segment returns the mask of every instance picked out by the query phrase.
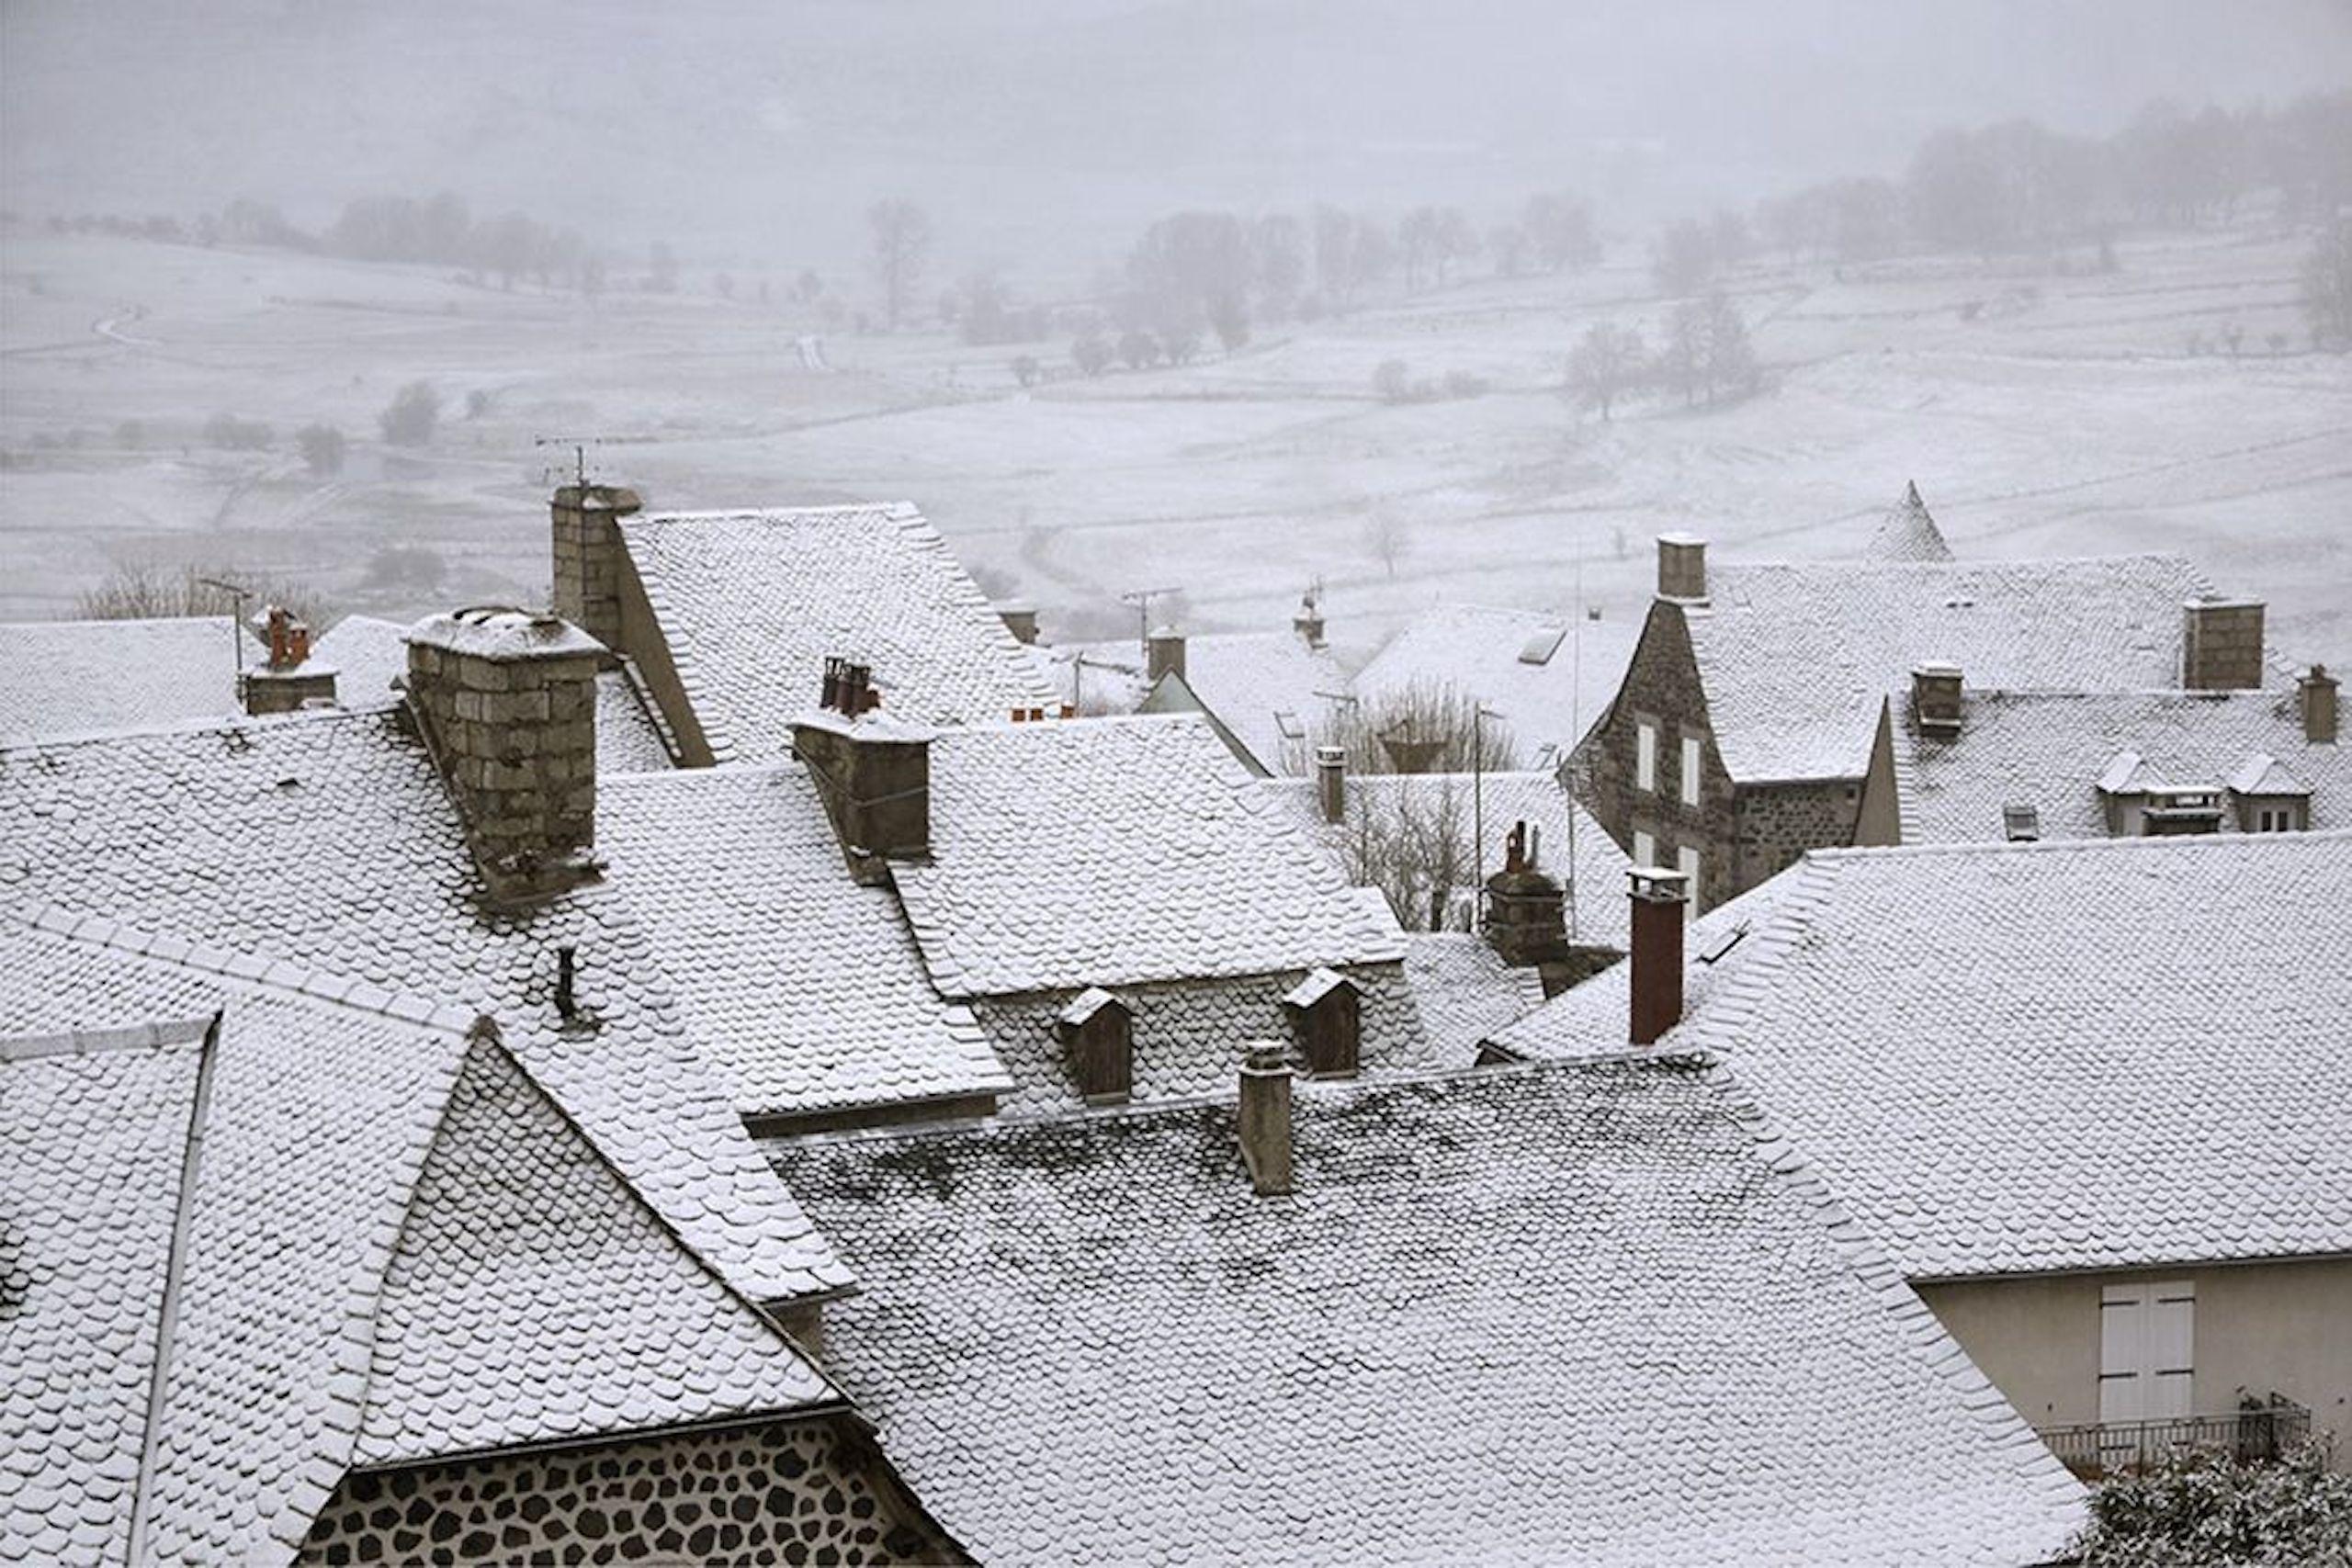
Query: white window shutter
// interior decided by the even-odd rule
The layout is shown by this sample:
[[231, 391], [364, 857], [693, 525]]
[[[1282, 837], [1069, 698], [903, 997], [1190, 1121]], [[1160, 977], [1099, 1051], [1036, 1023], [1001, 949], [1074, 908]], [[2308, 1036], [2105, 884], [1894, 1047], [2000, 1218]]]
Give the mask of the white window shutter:
[[2148, 1315], [2144, 1286], [2104, 1286], [2100, 1304], [2099, 1420], [2103, 1425], [2144, 1419], [2144, 1394]]
[[1657, 863], [1656, 841], [1652, 834], [1637, 829], [1634, 836], [1634, 863], [1638, 866], [1654, 866]]
[[2157, 1419], [2189, 1416], [2194, 1411], [2194, 1286], [2185, 1282], [2151, 1287], [2149, 1342], [2152, 1385], [2147, 1393], [2148, 1415]]
[[1658, 736], [1657, 727], [1648, 720], [1639, 720], [1637, 726], [1636, 787], [1644, 792], [1655, 792]]
[[1700, 852], [1697, 849], [1686, 846], [1678, 851], [1678, 867], [1688, 878], [1686, 890], [1685, 917], [1686, 922], [1694, 918], [1700, 906], [1701, 893], [1700, 889], [1702, 864]]
[[1695, 807], [1700, 804], [1701, 761], [1702, 750], [1700, 741], [1696, 737], [1685, 734], [1680, 739], [1680, 759], [1679, 796], [1684, 804]]

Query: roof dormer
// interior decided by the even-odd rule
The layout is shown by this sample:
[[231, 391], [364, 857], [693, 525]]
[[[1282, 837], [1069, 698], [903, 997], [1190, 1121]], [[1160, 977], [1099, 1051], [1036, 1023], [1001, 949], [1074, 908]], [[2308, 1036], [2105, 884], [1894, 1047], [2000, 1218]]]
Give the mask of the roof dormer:
[[1317, 967], [1283, 996], [1283, 1002], [1311, 1074], [1317, 1077], [1353, 1077], [1359, 1066], [1361, 1018], [1360, 987], [1351, 977], [1327, 967]]
[[1089, 987], [1071, 999], [1056, 1017], [1056, 1032], [1063, 1045], [1073, 1080], [1089, 1104], [1125, 1103], [1130, 1097], [1133, 1085], [1132, 1008], [1124, 999], [1100, 987]]

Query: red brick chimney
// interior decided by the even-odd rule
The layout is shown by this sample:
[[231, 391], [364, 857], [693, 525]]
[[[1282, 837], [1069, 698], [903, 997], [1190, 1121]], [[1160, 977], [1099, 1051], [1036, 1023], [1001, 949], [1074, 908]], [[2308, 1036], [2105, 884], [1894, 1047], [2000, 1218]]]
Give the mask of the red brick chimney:
[[332, 666], [311, 661], [310, 628], [284, 607], [268, 605], [259, 618], [266, 627], [267, 656], [262, 667], [242, 672], [241, 695], [246, 713], [256, 716], [290, 712], [315, 704], [333, 705], [336, 693], [336, 671]]
[[1683, 1004], [1683, 964], [1685, 921], [1689, 896], [1688, 876], [1681, 872], [1655, 866], [1635, 866], [1629, 870], [1632, 925], [1630, 1042], [1637, 1045], [1651, 1044], [1680, 1021]]

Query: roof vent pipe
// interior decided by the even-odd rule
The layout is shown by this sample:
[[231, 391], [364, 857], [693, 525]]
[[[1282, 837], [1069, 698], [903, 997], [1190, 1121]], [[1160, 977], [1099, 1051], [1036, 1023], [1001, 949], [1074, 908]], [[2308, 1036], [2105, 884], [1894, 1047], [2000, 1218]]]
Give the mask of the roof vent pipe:
[[1339, 745], [1318, 745], [1316, 755], [1316, 776], [1317, 796], [1322, 819], [1327, 823], [1337, 824], [1344, 820], [1346, 803], [1346, 767], [1344, 749]]

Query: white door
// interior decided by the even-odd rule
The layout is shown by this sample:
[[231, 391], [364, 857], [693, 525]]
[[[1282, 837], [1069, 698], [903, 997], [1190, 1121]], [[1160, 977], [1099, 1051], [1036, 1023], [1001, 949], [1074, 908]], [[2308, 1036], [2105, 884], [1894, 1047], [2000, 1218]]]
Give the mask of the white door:
[[2185, 1417], [2193, 1412], [2194, 1288], [2188, 1281], [2109, 1286], [2102, 1287], [2099, 1419], [2102, 1424]]

